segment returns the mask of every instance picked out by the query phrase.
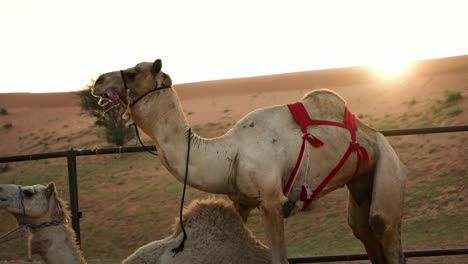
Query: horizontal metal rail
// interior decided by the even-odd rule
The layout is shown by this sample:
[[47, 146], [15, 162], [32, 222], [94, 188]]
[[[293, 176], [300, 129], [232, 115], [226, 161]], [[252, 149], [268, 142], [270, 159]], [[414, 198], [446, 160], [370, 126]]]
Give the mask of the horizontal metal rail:
[[[365, 254], [354, 254], [350, 255], [346, 255], [324, 256], [311, 257], [295, 258], [290, 258], [289, 261], [291, 263], [318, 263], [327, 262], [348, 261], [367, 260], [368, 256]], [[410, 251], [404, 252], [405, 258], [424, 257], [442, 256], [453, 255], [468, 255], [468, 248], [459, 248], [457, 249], [438, 249], [432, 250]]]
[[[113, 154], [126, 153], [141, 152], [146, 151], [144, 147], [140, 146], [135, 146], [131, 147], [108, 148], [94, 149], [91, 150], [89, 149], [78, 150], [72, 149], [67, 151], [53, 152], [33, 154], [21, 155], [0, 157], [0, 163], [14, 162], [34, 160], [49, 159], [56, 158], [60, 158], [67, 157], [71, 152], [75, 156], [85, 156], [107, 154]], [[156, 149], [154, 145], [150, 146], [146, 146], [146, 148], [154, 152]]]
[[[135, 146], [131, 147], [108, 148], [94, 149], [83, 149], [54, 152], [33, 154], [0, 157], [0, 163], [15, 162], [22, 161], [46, 159], [66, 157], [68, 156], [70, 152], [73, 152], [75, 156], [83, 156], [107, 154], [113, 154], [126, 153], [141, 152], [145, 151], [145, 148], [141, 146]], [[463, 125], [461, 126], [435, 127], [431, 128], [421, 128], [409, 129], [393, 130], [389, 130], [379, 131], [385, 136], [402, 136], [406, 135], [429, 134], [439, 133], [456, 132], [464, 132], [468, 131], [468, 125]], [[146, 147], [151, 151], [155, 151], [156, 149], [154, 145], [151, 145]]]
[[457, 132], [464, 132], [468, 131], [468, 125], [463, 125], [459, 126], [438, 127], [426, 128], [419, 128], [409, 129], [393, 130], [379, 131], [385, 136], [400, 136], [407, 135], [428, 134], [440, 133]]

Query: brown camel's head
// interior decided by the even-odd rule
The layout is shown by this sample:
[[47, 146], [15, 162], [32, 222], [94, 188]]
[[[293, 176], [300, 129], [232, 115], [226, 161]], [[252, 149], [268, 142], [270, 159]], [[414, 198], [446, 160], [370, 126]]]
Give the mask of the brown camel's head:
[[111, 101], [114, 102], [119, 102], [125, 105], [134, 102], [153, 89], [164, 87], [170, 87], [172, 83], [171, 79], [168, 75], [161, 71], [162, 65], [162, 61], [158, 59], [152, 63], [148, 62], [143, 62], [138, 64], [134, 67], [121, 71], [116, 71], [110, 72], [100, 75], [96, 81], [92, 90], [92, 94], [97, 97], [100, 97], [99, 104], [102, 106]]
[[3, 209], [14, 215], [19, 220], [21, 220], [23, 216], [23, 207], [25, 220], [29, 223], [38, 223], [53, 220], [62, 220], [67, 217], [63, 210], [64, 206], [64, 202], [60, 200], [57, 196], [56, 188], [54, 183], [50, 183], [46, 186], [38, 184], [31, 186], [22, 186], [11, 184], [0, 184], [0, 209]]

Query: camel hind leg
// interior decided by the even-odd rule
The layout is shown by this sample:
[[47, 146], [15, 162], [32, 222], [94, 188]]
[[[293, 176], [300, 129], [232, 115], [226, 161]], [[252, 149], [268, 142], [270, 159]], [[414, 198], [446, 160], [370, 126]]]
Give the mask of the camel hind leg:
[[375, 167], [366, 174], [362, 175], [348, 183], [348, 188], [350, 192], [349, 211], [348, 222], [354, 233], [364, 244], [367, 252], [372, 263], [397, 264], [405, 262], [401, 244], [401, 223], [403, 207], [406, 175], [406, 168], [399, 160], [396, 154], [382, 134], [378, 133], [377, 137], [378, 159]]
[[362, 241], [370, 258], [372, 263], [382, 263], [386, 264], [401, 263], [405, 263], [404, 257], [401, 244], [401, 223], [403, 207], [406, 175], [406, 167], [402, 164], [386, 139], [379, 132], [377, 140], [377, 146], [379, 153], [377, 162], [374, 168], [367, 173], [360, 176], [348, 183], [348, 188], [350, 192], [348, 211], [348, 222], [356, 237]]
[[369, 221], [369, 214], [372, 195], [372, 184], [373, 182], [372, 175], [359, 175], [361, 176], [350, 182], [347, 186], [349, 190], [348, 213], [348, 224], [352, 230], [355, 237], [361, 240], [372, 263], [384, 263], [384, 255], [382, 246], [378, 238], [374, 233]]
[[404, 257], [401, 244], [401, 226], [404, 198], [405, 185], [407, 170], [405, 166], [399, 159], [390, 145], [383, 135], [378, 133], [377, 144], [379, 155], [375, 170], [372, 191], [372, 199], [370, 204], [369, 217], [369, 222], [374, 233], [381, 243], [385, 261], [386, 264], [401, 263], [405, 263]]

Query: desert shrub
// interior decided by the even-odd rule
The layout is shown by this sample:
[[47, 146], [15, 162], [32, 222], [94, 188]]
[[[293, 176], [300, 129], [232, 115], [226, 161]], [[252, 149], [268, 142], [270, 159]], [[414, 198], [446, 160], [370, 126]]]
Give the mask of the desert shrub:
[[463, 110], [459, 108], [456, 108], [452, 110], [447, 113], [447, 115], [453, 117], [458, 115], [462, 113], [463, 111]]
[[461, 93], [457, 91], [450, 91], [446, 93], [446, 98], [445, 103], [449, 105], [451, 105], [463, 98], [462, 97]]
[[3, 127], [3, 128], [8, 129], [12, 128], [13, 126], [14, 125], [10, 122], [8, 122], [4, 124]]
[[8, 115], [8, 110], [6, 108], [0, 107], [0, 115]]
[[9, 164], [0, 164], [0, 173], [6, 172], [10, 170], [10, 168]]

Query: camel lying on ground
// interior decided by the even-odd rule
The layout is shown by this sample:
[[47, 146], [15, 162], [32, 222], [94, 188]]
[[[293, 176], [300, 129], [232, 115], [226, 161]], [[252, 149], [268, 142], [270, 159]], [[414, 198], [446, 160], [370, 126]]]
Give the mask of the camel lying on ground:
[[31, 186], [20, 186], [12, 184], [0, 184], [0, 209], [6, 210], [15, 217], [19, 225], [25, 225], [29, 232], [28, 246], [29, 252], [29, 260], [33, 254], [38, 254], [48, 264], [78, 264], [87, 263], [80, 249], [76, 243], [76, 236], [74, 231], [71, 226], [71, 221], [70, 214], [66, 208], [65, 202], [58, 197], [54, 182], [45, 186], [40, 184]]
[[[154, 140], [162, 163], [179, 181], [184, 181], [186, 169], [186, 154], [189, 148], [187, 136], [191, 136], [188, 185], [207, 192], [228, 195], [234, 202], [240, 215], [245, 219], [253, 208], [260, 207], [263, 217], [273, 263], [287, 263], [287, 257], [283, 221], [283, 215], [307, 207], [311, 200], [319, 198], [336, 189], [347, 185], [349, 191], [348, 222], [355, 236], [362, 241], [372, 263], [404, 263], [400, 234], [406, 174], [406, 169], [384, 136], [355, 118], [348, 109], [343, 99], [329, 90], [320, 90], [309, 93], [297, 104], [274, 106], [255, 110], [244, 117], [223, 136], [209, 140], [192, 134], [169, 76], [161, 71], [162, 63], [158, 58], [154, 63], [142, 62], [129, 69], [102, 74], [96, 81], [92, 93], [100, 98], [99, 104], [103, 105], [109, 101], [118, 102], [127, 107], [126, 119], [129, 123], [133, 122]], [[312, 120], [326, 122], [314, 122], [298, 125], [294, 111]]]
[[[218, 199], [194, 200], [183, 214], [183, 219], [188, 237], [185, 243], [184, 251], [176, 255], [171, 251], [181, 242], [183, 236], [178, 222], [175, 223], [175, 231], [170, 237], [147, 244], [136, 251], [122, 263], [129, 264], [158, 264], [211, 263], [254, 264], [271, 263], [271, 255], [269, 249], [255, 238], [232, 206], [228, 206], [225, 201]], [[46, 185], [22, 186], [10, 184], [0, 184], [0, 208], [10, 212], [17, 220], [19, 225], [24, 224], [40, 225], [54, 221], [62, 223], [55, 226], [29, 227], [29, 259], [34, 254], [39, 254], [47, 264], [66, 264], [86, 263], [82, 253], [76, 243], [75, 233], [70, 226], [70, 215], [63, 200], [58, 197], [54, 183]], [[22, 208], [24, 208], [24, 218]]]
[[127, 264], [149, 263], [158, 264], [187, 264], [191, 263], [244, 264], [252, 264], [271, 263], [271, 254], [268, 248], [255, 238], [239, 216], [234, 207], [230, 206], [224, 201], [220, 199], [208, 199], [204, 200], [196, 200], [191, 203], [184, 212], [183, 219], [187, 235], [184, 250], [175, 255], [172, 250], [178, 246], [184, 237], [178, 221], [174, 224], [175, 232], [170, 236], [161, 240], [150, 243], [138, 249], [122, 263]]

